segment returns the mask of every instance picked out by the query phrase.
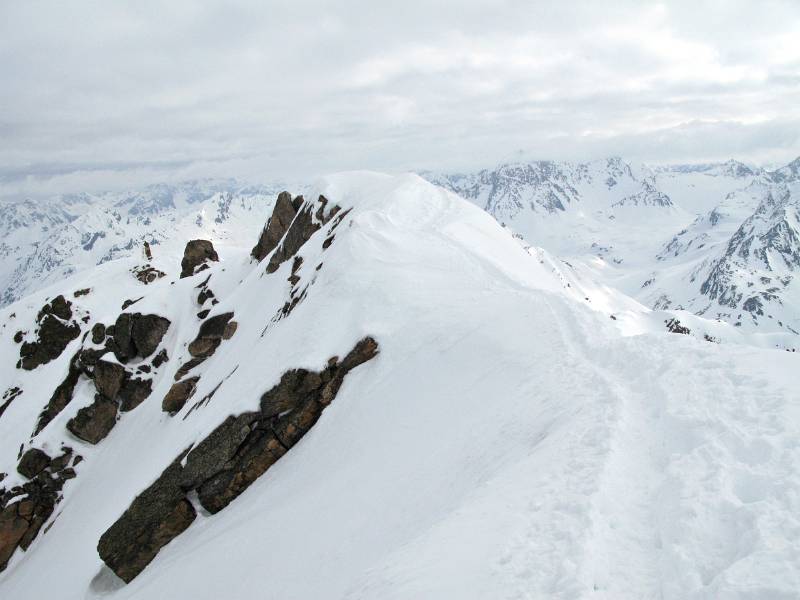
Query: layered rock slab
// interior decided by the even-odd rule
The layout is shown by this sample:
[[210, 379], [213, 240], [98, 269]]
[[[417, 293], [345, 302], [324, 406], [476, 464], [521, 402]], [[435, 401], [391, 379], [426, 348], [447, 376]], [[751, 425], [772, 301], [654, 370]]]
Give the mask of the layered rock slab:
[[347, 373], [378, 354], [378, 344], [372, 337], [366, 337], [357, 343], [344, 359], [332, 358], [324, 370], [318, 372], [296, 369], [285, 372], [278, 384], [262, 395], [259, 410], [229, 417], [193, 448], [177, 457], [155, 482], [137, 497], [126, 511], [100, 538], [97, 549], [100, 557], [123, 581], [130, 582], [154, 559], [160, 549], [187, 528], [195, 517], [195, 510], [187, 495], [196, 492], [200, 505], [212, 514], [222, 510], [274, 464], [316, 424], [323, 410], [335, 397]]

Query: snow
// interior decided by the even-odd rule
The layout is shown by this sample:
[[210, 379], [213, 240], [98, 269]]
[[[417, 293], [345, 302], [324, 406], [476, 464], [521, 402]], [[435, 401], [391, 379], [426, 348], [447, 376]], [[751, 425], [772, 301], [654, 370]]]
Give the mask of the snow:
[[[248, 259], [254, 238], [233, 239], [217, 248], [222, 261], [194, 277], [177, 280], [180, 253], [156, 246], [154, 265], [169, 275], [146, 287], [127, 274], [136, 259], [114, 260], [0, 310], [0, 381], [26, 390], [0, 419], [0, 470], [13, 474], [18, 450], [80, 341], [75, 341], [58, 360], [29, 373], [13, 369], [18, 350], [10, 338], [55, 291], [93, 287], [91, 295], [71, 300], [97, 320], [112, 322], [123, 299], [145, 295], [130, 311], [159, 313], [173, 321], [165, 341], [171, 361], [159, 371], [151, 398], [123, 417], [108, 437], [94, 448], [70, 437], [63, 425], [92, 396], [87, 384], [73, 401], [32, 443], [54, 449], [63, 439], [85, 458], [68, 484], [51, 528], [0, 575], [3, 598], [168, 598], [393, 599], [486, 598], [709, 599], [800, 598], [800, 410], [796, 388], [797, 354], [758, 347], [757, 340], [721, 323], [723, 344], [665, 332], [662, 321], [673, 313], [651, 311], [617, 289], [596, 281], [588, 267], [567, 265], [546, 251], [524, 244], [477, 207], [413, 175], [346, 173], [319, 180], [313, 190], [351, 211], [323, 251], [324, 229], [302, 247], [301, 285], [309, 284], [308, 295], [286, 319], [272, 320], [288, 296], [290, 261], [270, 276]], [[373, 335], [381, 346], [378, 357], [353, 371], [316, 426], [292, 450], [223, 512], [199, 518], [126, 587], [103, 565], [94, 549], [101, 534], [181, 450], [203, 437], [228, 415], [250, 410], [288, 367], [320, 368], [331, 355], [343, 356], [362, 335]], [[238, 332], [196, 371], [202, 375], [194, 401], [222, 383], [207, 406], [168, 417], [159, 406], [198, 326], [195, 286], [208, 276], [219, 302], [211, 314], [234, 311]]]

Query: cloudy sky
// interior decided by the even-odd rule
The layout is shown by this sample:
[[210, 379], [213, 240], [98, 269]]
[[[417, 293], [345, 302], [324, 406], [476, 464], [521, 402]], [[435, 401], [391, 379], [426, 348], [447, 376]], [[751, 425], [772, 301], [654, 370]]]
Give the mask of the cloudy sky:
[[535, 0], [383, 1], [224, 1], [39, 2], [0, 1], [0, 196], [135, 186], [148, 182], [210, 176], [232, 176], [264, 181], [307, 177], [342, 169], [467, 169], [491, 165], [521, 153], [526, 157], [584, 159], [615, 155], [648, 162], [695, 162], [733, 157], [759, 164], [782, 164], [800, 155], [800, 1], [740, 0], [543, 2]]

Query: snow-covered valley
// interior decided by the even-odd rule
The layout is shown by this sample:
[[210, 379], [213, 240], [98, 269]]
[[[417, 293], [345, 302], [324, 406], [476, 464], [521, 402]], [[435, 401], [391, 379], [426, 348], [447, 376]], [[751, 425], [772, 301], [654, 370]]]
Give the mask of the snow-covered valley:
[[[717, 599], [800, 598], [800, 407], [795, 376], [800, 319], [797, 162], [771, 173], [733, 164], [641, 169], [613, 159], [591, 163], [525, 163], [464, 175], [418, 175], [338, 174], [277, 198], [277, 187], [207, 189], [191, 200], [180, 189], [147, 212], [122, 199], [93, 198], [65, 215], [19, 204], [17, 218], [2, 217], [8, 243], [3, 273], [8, 306], [0, 310], [0, 502], [0, 596], [15, 599], [68, 598], [484, 599], [489, 598]], [[214, 243], [186, 248], [197, 237]]]

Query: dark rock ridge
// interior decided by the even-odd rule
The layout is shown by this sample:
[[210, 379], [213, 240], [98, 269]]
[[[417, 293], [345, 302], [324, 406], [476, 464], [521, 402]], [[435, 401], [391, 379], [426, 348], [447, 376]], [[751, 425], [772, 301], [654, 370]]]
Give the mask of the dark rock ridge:
[[367, 337], [359, 341], [343, 361], [334, 356], [323, 371], [318, 372], [296, 369], [285, 372], [278, 383], [261, 397], [260, 410], [229, 417], [190, 451], [185, 451], [166, 468], [159, 478], [138, 496], [124, 513], [101, 537], [98, 544], [98, 552], [102, 560], [125, 582], [130, 582], [154, 559], [159, 550], [187, 528], [195, 518], [195, 510], [186, 495], [195, 492], [202, 507], [212, 513], [222, 510], [286, 453], [316, 422], [324, 409], [335, 397], [347, 373], [352, 369], [374, 357], [378, 351], [378, 344], [373, 338]]
[[36, 341], [23, 343], [20, 349], [20, 360], [17, 366], [27, 370], [32, 370], [59, 357], [70, 342], [77, 338], [80, 333], [80, 327], [76, 321], [72, 320], [72, 304], [60, 294], [49, 303], [44, 305], [38, 314], [36, 321], [38, 325]]
[[183, 257], [181, 263], [181, 278], [189, 277], [200, 271], [208, 268], [208, 261], [218, 262], [219, 258], [213, 246], [212, 242], [208, 240], [196, 239], [188, 242], [185, 248]]
[[288, 192], [280, 192], [273, 213], [262, 232], [258, 242], [251, 252], [251, 256], [260, 262], [272, 253], [266, 269], [267, 273], [274, 273], [282, 263], [293, 257], [307, 240], [341, 210], [336, 204], [326, 213], [328, 199], [320, 195], [316, 202], [305, 201], [302, 195], [292, 199]]
[[293, 201], [289, 191], [283, 191], [278, 195], [273, 212], [262, 232], [257, 243], [251, 251], [251, 256], [259, 262], [272, 252], [286, 233], [304, 201], [302, 196], [297, 196]]
[[[63, 447], [61, 455], [51, 459], [43, 450], [31, 448], [22, 455], [18, 465], [18, 472], [30, 480], [9, 490], [0, 487], [0, 571], [4, 570], [17, 548], [26, 551], [53, 512], [61, 497], [61, 491], [65, 482], [77, 476], [74, 469], [69, 466], [72, 455], [71, 448]], [[73, 466], [79, 461], [77, 455], [72, 461]]]

